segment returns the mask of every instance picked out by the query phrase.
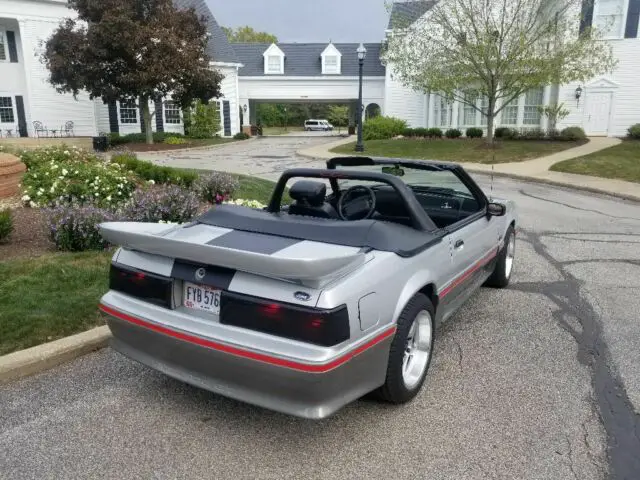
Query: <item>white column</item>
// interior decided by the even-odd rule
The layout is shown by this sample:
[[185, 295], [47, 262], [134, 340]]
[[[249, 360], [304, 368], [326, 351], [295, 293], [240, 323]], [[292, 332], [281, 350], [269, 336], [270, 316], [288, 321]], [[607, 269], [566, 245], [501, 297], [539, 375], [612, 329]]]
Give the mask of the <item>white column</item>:
[[[543, 92], [543, 106], [547, 106], [550, 102], [550, 98], [551, 88], [550, 86], [545, 86]], [[545, 130], [549, 128], [549, 121], [548, 117], [542, 115], [541, 120], [541, 128]]]

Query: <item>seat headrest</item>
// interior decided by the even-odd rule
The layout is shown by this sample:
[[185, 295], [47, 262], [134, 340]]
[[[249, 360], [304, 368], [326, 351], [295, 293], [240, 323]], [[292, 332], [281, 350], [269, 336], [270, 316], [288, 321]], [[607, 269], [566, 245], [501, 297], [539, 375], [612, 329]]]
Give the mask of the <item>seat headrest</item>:
[[320, 206], [324, 204], [326, 193], [326, 184], [320, 182], [316, 182], [308, 180], [299, 180], [292, 185], [289, 192], [289, 196], [294, 200], [300, 202], [305, 202], [312, 206]]

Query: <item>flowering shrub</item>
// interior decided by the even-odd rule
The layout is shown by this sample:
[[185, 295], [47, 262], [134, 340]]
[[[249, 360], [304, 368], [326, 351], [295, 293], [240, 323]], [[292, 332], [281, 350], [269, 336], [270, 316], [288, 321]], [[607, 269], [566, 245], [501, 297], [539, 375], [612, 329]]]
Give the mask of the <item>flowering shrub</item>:
[[202, 175], [194, 182], [194, 189], [201, 200], [211, 203], [221, 203], [226, 199], [232, 197], [234, 193], [239, 187], [239, 182], [237, 177], [228, 173], [222, 172], [213, 172], [213, 173]]
[[164, 185], [151, 188], [137, 190], [132, 196], [130, 200], [122, 209], [122, 216], [130, 221], [149, 222], [156, 223], [161, 221], [182, 223], [190, 220], [198, 213], [199, 202], [196, 194], [177, 185]]
[[0, 243], [6, 240], [13, 231], [13, 223], [12, 214], [10, 209], [0, 210]]
[[238, 200], [234, 200], [223, 202], [226, 204], [236, 205], [243, 206], [256, 209], [263, 209], [267, 206], [266, 205], [256, 200], [236, 199]]
[[87, 163], [95, 163], [101, 160], [93, 154], [86, 150], [73, 146], [59, 145], [61, 146], [52, 146], [30, 150], [22, 150], [18, 155], [21, 161], [26, 165], [28, 170], [50, 162], [61, 163], [69, 161]]
[[185, 144], [188, 142], [184, 138], [175, 136], [170, 136], [165, 138], [164, 142], [165, 144], [174, 145], [178, 145]]
[[101, 250], [107, 248], [108, 244], [99, 233], [98, 224], [108, 221], [114, 221], [116, 217], [113, 212], [87, 204], [83, 205], [75, 203], [63, 203], [49, 209], [47, 217], [50, 237], [59, 250], [70, 251]]
[[22, 182], [23, 192], [23, 204], [33, 207], [47, 206], [56, 203], [66, 202], [91, 203], [102, 207], [115, 206], [129, 198], [135, 187], [133, 179], [120, 165], [101, 161], [91, 163], [74, 160], [57, 161], [53, 160], [38, 164], [30, 169], [24, 174]]

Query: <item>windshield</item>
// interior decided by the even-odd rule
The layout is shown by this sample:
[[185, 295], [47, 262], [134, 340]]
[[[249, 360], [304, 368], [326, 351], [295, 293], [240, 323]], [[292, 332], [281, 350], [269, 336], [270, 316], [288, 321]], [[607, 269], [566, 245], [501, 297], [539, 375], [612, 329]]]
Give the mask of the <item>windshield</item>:
[[[449, 193], [473, 198], [473, 195], [463, 182], [450, 170], [435, 171], [419, 169], [404, 166], [382, 165], [351, 166], [347, 167], [338, 165], [337, 169], [367, 172], [392, 174], [401, 180], [408, 186], [414, 190], [426, 190], [441, 193]], [[349, 179], [341, 179], [337, 181], [342, 191], [355, 185], [365, 185], [371, 187], [386, 186], [387, 184], [379, 182]]]

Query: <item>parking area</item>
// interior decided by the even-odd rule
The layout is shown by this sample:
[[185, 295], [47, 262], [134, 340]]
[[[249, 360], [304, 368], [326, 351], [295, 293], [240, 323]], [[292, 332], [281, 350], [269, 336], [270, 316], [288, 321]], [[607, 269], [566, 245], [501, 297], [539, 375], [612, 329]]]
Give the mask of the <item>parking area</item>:
[[[520, 212], [515, 270], [511, 286], [505, 290], [482, 289], [437, 332], [435, 356], [424, 389], [411, 404], [395, 407], [364, 398], [320, 422], [301, 420], [236, 402], [177, 382], [106, 349], [40, 375], [0, 387], [0, 470], [2, 478], [115, 478], [352, 479], [379, 478], [416, 479], [627, 479], [640, 478], [640, 296], [640, 205], [611, 198], [511, 180], [475, 176], [487, 193], [516, 200]], [[328, 139], [308, 137], [275, 137], [236, 143], [204, 151], [178, 152], [152, 156], [154, 161], [184, 167], [226, 170], [274, 178], [286, 167], [323, 165], [294, 155], [296, 150]]]

